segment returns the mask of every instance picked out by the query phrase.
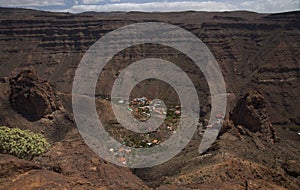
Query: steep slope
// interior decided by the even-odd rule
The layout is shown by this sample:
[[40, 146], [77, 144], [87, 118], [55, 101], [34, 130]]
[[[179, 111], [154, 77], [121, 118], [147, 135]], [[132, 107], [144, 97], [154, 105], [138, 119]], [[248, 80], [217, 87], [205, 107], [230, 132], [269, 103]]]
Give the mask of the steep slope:
[[[219, 13], [197, 12], [165, 13], [143, 13], [139, 12], [121, 13], [87, 13], [77, 14], [44, 12], [29, 10], [0, 8], [0, 125], [27, 129], [44, 134], [53, 145], [49, 152], [31, 161], [24, 161], [8, 155], [0, 155], [0, 165], [3, 170], [0, 174], [1, 189], [16, 189], [26, 185], [31, 188], [39, 187], [43, 188], [108, 189], [146, 189], [150, 187], [162, 189], [218, 189], [298, 189], [300, 185], [299, 178], [299, 135], [285, 128], [290, 127], [299, 128], [300, 122], [300, 83], [299, 79], [300, 71], [300, 28], [299, 21], [300, 11], [276, 14], [259, 14], [251, 12], [225, 12]], [[205, 155], [199, 155], [198, 148], [201, 138], [199, 134], [195, 134], [194, 138], [180, 154], [166, 163], [152, 168], [130, 170], [112, 165], [98, 158], [84, 143], [76, 130], [71, 107], [71, 94], [73, 78], [78, 64], [89, 47], [105, 34], [122, 26], [139, 22], [163, 22], [173, 24], [188, 30], [201, 39], [209, 48], [219, 63], [226, 82], [228, 95], [228, 110], [234, 113], [233, 122], [228, 120], [214, 146]], [[166, 46], [151, 44], [132, 46], [120, 52], [107, 64], [98, 81], [96, 92], [99, 116], [112, 128], [120, 126], [111, 112], [110, 102], [106, 98], [110, 95], [111, 85], [121, 71], [131, 63], [146, 57], [162, 58], [173, 62], [186, 72], [196, 86], [201, 105], [201, 121], [209, 116], [210, 104], [209, 89], [201, 71], [197, 69], [190, 59], [180, 52]], [[32, 70], [37, 76], [30, 79], [39, 78], [37, 83], [53, 89], [49, 91], [49, 97], [56, 96], [63, 108], [44, 112], [32, 121], [21, 114], [22, 104], [14, 107], [9, 98], [14, 88], [20, 86], [13, 83], [22, 70]], [[157, 81], [146, 81], [136, 86], [132, 93], [132, 97], [140, 97], [145, 95], [152, 98], [170, 99], [175, 98], [172, 103], [177, 103], [178, 99], [173, 89], [168, 84]], [[254, 90], [259, 91], [259, 97], [263, 97], [264, 107], [256, 112], [260, 117], [254, 117], [256, 126], [247, 126], [248, 122], [235, 112], [244, 111], [253, 111], [252, 107], [240, 107], [239, 101], [243, 101], [243, 96]], [[262, 127], [256, 121], [268, 114], [268, 127], [257, 131], [252, 129]], [[34, 94], [47, 93], [44, 87], [35, 87]], [[272, 137], [276, 135], [277, 141]]]
[[[76, 67], [84, 53], [95, 41], [108, 32], [131, 23], [156, 21], [174, 24], [188, 30], [200, 38], [210, 49], [219, 63], [227, 83], [227, 91], [235, 96], [244, 95], [247, 91], [256, 89], [260, 91], [266, 96], [267, 108], [270, 113], [272, 122], [279, 124], [290, 124], [299, 114], [299, 78], [299, 26], [299, 12], [284, 13], [271, 15], [248, 12], [230, 12], [218, 13], [196, 12], [170, 13], [141, 13], [137, 12], [127, 13], [111, 13], [103, 14], [85, 13], [77, 15], [61, 13], [50, 13], [19, 9], [17, 10], [1, 8], [0, 44], [1, 48], [0, 59], [0, 77], [16, 75], [22, 69], [32, 69], [49, 81], [57, 86], [60, 91], [69, 94], [71, 90], [73, 77]], [[137, 46], [126, 50], [115, 57], [107, 66], [99, 83], [97, 93], [104, 95], [109, 95], [108, 85], [120, 71], [126, 65], [149, 55], [143, 46]], [[198, 90], [204, 87], [202, 95], [207, 97], [207, 88], [201, 72], [195, 71], [193, 66], [186, 66], [185, 70], [196, 84]], [[187, 59], [167, 47], [162, 47], [157, 56], [171, 61], [180, 60], [182, 65], [191, 65]], [[152, 47], [154, 51], [158, 47]]]

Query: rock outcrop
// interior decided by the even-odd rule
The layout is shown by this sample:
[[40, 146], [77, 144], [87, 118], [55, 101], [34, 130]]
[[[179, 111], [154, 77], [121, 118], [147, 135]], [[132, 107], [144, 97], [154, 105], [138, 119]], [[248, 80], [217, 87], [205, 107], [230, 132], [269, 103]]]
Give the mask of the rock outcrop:
[[30, 161], [23, 160], [10, 155], [0, 154], [0, 165], [1, 169], [0, 174], [0, 181], [1, 185], [0, 189], [10, 189], [14, 190], [19, 189], [34, 189], [38, 187], [40, 189], [67, 189], [71, 188], [70, 178], [68, 178], [60, 174], [46, 170], [34, 163]]
[[248, 93], [243, 97], [239, 99], [236, 106], [230, 114], [230, 118], [236, 126], [241, 125], [253, 133], [260, 132], [266, 136], [267, 138], [275, 140], [275, 134], [270, 121], [269, 115], [268, 115], [265, 102], [264, 97], [260, 92], [256, 91], [253, 91]]
[[54, 88], [46, 81], [39, 78], [35, 72], [28, 70], [23, 71], [15, 77], [10, 80], [11, 89], [10, 96], [10, 102], [13, 108], [19, 113], [29, 120], [32, 121], [38, 120], [43, 117], [54, 112], [56, 110], [60, 109], [61, 105], [59, 102], [59, 99]]
[[[46, 79], [56, 84], [56, 88], [65, 94], [71, 93], [73, 79], [77, 66], [87, 49], [100, 38], [109, 32], [129, 24], [144, 22], [161, 22], [173, 24], [189, 31], [201, 39], [209, 48], [218, 62], [227, 84], [227, 91], [237, 96], [251, 90], [258, 90], [264, 94], [269, 115], [273, 124], [284, 125], [300, 114], [299, 108], [300, 104], [299, 97], [300, 88], [299, 83], [299, 38], [300, 34], [299, 25], [299, 11], [276, 14], [260, 14], [245, 11], [212, 13], [206, 12], [156, 13], [131, 12], [127, 13], [91, 13], [73, 14], [44, 12], [31, 10], [0, 8], [0, 44], [1, 48], [0, 61], [0, 77], [10, 77], [12, 73], [17, 72], [21, 69], [33, 69]], [[201, 106], [205, 105], [209, 90], [205, 79], [200, 70], [196, 69], [190, 59], [171, 48], [149, 44], [149, 46], [135, 46], [118, 53], [104, 68], [97, 85], [96, 95], [110, 96], [110, 88], [119, 72], [129, 64], [146, 57], [162, 58], [178, 65], [190, 77], [198, 91]], [[154, 88], [147, 84], [147, 88], [141, 88], [136, 97], [144, 96], [151, 97], [148, 91], [167, 97], [172, 93], [169, 85]]]
[[[24, 161], [8, 155], [0, 155], [0, 189], [37, 189], [148, 189], [147, 185], [154, 188], [159, 186], [163, 189], [277, 189], [299, 189], [300, 184], [298, 167], [299, 150], [298, 152], [299, 136], [287, 130], [278, 131], [281, 127], [274, 128], [282, 141], [271, 145], [274, 134], [270, 121], [275, 125], [299, 124], [300, 105], [299, 66], [299, 45], [300, 38], [299, 11], [276, 14], [260, 14], [244, 11], [211, 13], [205, 12], [155, 13], [131, 12], [66, 14], [20, 9], [0, 8], [0, 109], [0, 124], [41, 132], [54, 143], [49, 152], [34, 159], [34, 162]], [[60, 107], [54, 89], [45, 81], [30, 72], [11, 79], [11, 88], [10, 103], [8, 99], [10, 88], [7, 79], [26, 69], [36, 70], [38, 75], [55, 85], [66, 111], [71, 110], [71, 98], [72, 84], [77, 67], [86, 50], [100, 38], [109, 32], [126, 25], [141, 22], [162, 22], [176, 25], [193, 33], [207, 45], [218, 62], [225, 79], [228, 99], [232, 100], [244, 93], [256, 90], [262, 92], [249, 97], [251, 103], [247, 104], [247, 98], [240, 100], [230, 119], [225, 121], [219, 137], [209, 154], [198, 156], [199, 138], [195, 137], [180, 154], [162, 165], [133, 171], [139, 178], [133, 175], [129, 169], [114, 166], [99, 158], [90, 150], [78, 136], [71, 113], [56, 111]], [[197, 90], [202, 109], [201, 117], [205, 118], [209, 112], [209, 89], [204, 76], [191, 60], [182, 53], [172, 48], [157, 44], [145, 44], [127, 48], [116, 55], [105, 66], [97, 84], [96, 97], [109, 97], [112, 84], [120, 72], [131, 63], [146, 57], [165, 59], [179, 66], [191, 79]], [[170, 98], [174, 90], [167, 84], [159, 86], [155, 83], [151, 86], [146, 82], [136, 88], [139, 94], [131, 94], [136, 97], [146, 96], [151, 97], [151, 93]], [[96, 102], [100, 119], [110, 118], [111, 114], [103, 108], [102, 99]], [[54, 111], [48, 119], [38, 119]], [[111, 128], [118, 127], [118, 123], [114, 123]], [[246, 115], [239, 115], [240, 110]], [[17, 114], [16, 110], [23, 115]]]

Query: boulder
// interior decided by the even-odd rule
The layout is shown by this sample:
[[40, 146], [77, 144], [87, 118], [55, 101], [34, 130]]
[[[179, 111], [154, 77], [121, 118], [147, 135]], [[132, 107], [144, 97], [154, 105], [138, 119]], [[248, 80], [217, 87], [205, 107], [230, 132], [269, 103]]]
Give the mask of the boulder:
[[60, 109], [61, 105], [55, 89], [46, 81], [38, 77], [38, 76], [35, 72], [28, 70], [20, 72], [16, 77], [10, 79], [10, 103], [14, 110], [15, 110], [26, 118], [31, 121], [35, 121], [40, 119], [48, 114], [52, 113], [56, 110]]
[[260, 132], [266, 137], [271, 138], [275, 140], [275, 136], [269, 116], [267, 112], [266, 105], [264, 98], [264, 97], [260, 92], [256, 91], [251, 91], [244, 96], [240, 99], [238, 101], [235, 107], [231, 113], [230, 114], [230, 118], [233, 122], [235, 126], [241, 125], [250, 131], [254, 133]]

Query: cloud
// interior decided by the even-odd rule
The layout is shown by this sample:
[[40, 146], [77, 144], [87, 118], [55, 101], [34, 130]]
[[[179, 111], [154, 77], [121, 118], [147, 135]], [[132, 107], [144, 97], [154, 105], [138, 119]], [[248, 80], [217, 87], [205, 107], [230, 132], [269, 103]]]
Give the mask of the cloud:
[[289, 11], [297, 9], [299, 10], [300, 8], [300, 1], [298, 0], [283, 0], [285, 1], [279, 0], [256, 0], [252, 1], [248, 0], [248, 1], [241, 2], [241, 3], [239, 7], [246, 10], [252, 10], [258, 12], [282, 12]]
[[71, 7], [68, 11], [78, 13], [78, 12], [91, 11], [103, 12], [112, 11], [143, 11], [147, 12], [158, 11], [162, 12], [171, 11], [183, 11], [187, 10], [210, 11], [222, 11], [231, 10], [236, 8], [234, 5], [223, 2], [205, 1], [207, 2], [188, 1], [185, 1], [181, 2], [160, 2], [138, 3], [117, 3], [113, 4], [95, 5], [79, 5]]
[[92, 4], [97, 4], [104, 1], [105, 0], [82, 0], [82, 3], [85, 4], [89, 5]]
[[267, 13], [282, 12], [300, 10], [300, 1], [298, 0], [245, 0], [198, 0], [161, 0], [163, 1], [155, 0], [46, 0], [42, 1], [34, 0], [0, 0], [0, 6], [7, 7], [32, 7], [38, 9], [65, 12], [71, 12], [76, 13], [90, 11], [102, 12], [119, 11], [139, 11], [152, 12], [154, 11], [159, 12], [182, 11], [190, 10], [201, 11], [224, 11], [245, 10], [263, 13]]
[[60, 5], [63, 6], [65, 5], [65, 1], [63, 0], [45, 0], [41, 1], [35, 0], [1, 0], [0, 2], [0, 6], [7, 7], [33, 7], [50, 6], [56, 6]]
[[[186, 1], [170, 2], [162, 1], [158, 2], [134, 3], [116, 3], [96, 5], [80, 5], [74, 6], [64, 11], [79, 13], [77, 12], [94, 11], [98, 12], [119, 11], [140, 11], [151, 12], [155, 11], [159, 12], [182, 11], [190, 10], [201, 11], [222, 11], [245, 10], [266, 13], [292, 11], [299, 8], [299, 4], [298, 0], [285, 0], [284, 2], [281, 0], [252, 0], [242, 1], [238, 0], [228, 1], [218, 1]], [[118, 0], [109, 0], [112, 1], [120, 1]]]

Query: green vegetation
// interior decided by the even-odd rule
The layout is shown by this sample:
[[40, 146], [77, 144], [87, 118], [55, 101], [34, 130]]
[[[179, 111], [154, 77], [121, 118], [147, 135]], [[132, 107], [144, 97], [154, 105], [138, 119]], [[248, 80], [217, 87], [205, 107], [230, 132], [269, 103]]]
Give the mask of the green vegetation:
[[18, 128], [9, 128], [1, 125], [0, 130], [0, 152], [2, 153], [6, 153], [14, 155], [20, 158], [31, 160], [34, 156], [37, 156], [47, 151], [50, 146], [50, 145], [44, 137], [40, 134], [36, 134], [28, 130], [22, 130]]

